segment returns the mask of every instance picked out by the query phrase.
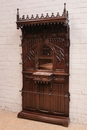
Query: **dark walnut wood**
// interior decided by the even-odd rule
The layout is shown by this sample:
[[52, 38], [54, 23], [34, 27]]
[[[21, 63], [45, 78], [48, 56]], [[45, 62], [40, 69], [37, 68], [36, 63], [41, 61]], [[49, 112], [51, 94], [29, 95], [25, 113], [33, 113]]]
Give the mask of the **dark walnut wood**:
[[69, 47], [70, 43], [69, 36], [68, 13], [66, 10], [66, 4], [64, 4], [64, 8], [62, 16], [60, 16], [58, 12], [56, 16], [54, 16], [53, 12], [51, 16], [47, 15], [43, 17], [43, 13], [40, 18], [37, 14], [35, 18], [34, 18], [33, 14], [30, 19], [28, 15], [25, 19], [24, 14], [20, 19], [19, 13], [19, 9], [17, 9], [17, 29], [21, 28], [22, 34], [21, 38], [22, 54], [22, 59], [23, 59], [22, 63], [23, 83], [23, 87], [21, 91], [22, 93], [22, 110], [18, 115], [18, 117], [40, 121], [57, 124], [65, 126], [68, 126], [69, 122], [69, 103], [70, 99], [69, 88]]

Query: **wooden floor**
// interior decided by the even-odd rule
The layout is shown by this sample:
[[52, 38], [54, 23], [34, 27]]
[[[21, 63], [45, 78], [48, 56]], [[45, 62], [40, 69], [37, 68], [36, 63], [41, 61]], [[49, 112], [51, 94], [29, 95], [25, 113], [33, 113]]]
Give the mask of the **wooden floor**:
[[34, 121], [23, 119], [17, 118], [17, 113], [10, 112], [8, 111], [4, 111], [0, 110], [0, 130], [87, 130], [87, 125], [73, 124], [71, 122], [68, 128], [62, 126], [56, 125], [45, 123]]

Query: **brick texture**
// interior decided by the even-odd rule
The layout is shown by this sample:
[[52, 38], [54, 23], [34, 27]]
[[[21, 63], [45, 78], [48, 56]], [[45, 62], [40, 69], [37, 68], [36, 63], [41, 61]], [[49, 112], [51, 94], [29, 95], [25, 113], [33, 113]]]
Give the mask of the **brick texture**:
[[78, 123], [87, 124], [87, 0], [31, 0], [33, 1], [27, 0], [19, 0], [15, 1], [11, 0], [5, 1], [7, 0], [0, 0], [0, 108], [5, 110], [9, 110], [14, 112], [16, 111], [17, 112], [21, 110], [22, 99], [21, 98], [21, 93], [19, 93], [19, 89], [20, 91], [22, 87], [22, 75], [21, 70], [22, 72], [22, 66], [18, 64], [21, 62], [21, 58], [20, 53], [21, 55], [21, 49], [19, 46], [21, 42], [20, 39], [21, 31], [16, 29], [16, 9], [19, 8], [20, 10], [20, 15], [25, 14], [25, 15], [29, 14], [29, 16], [39, 14], [40, 16], [42, 12], [45, 16], [48, 12], [50, 15], [53, 11], [55, 15], [58, 10], [62, 15], [63, 3], [66, 2], [67, 6], [67, 10], [69, 11], [69, 15], [70, 33], [70, 39], [71, 43], [70, 50], [70, 93], [70, 118], [71, 122]]

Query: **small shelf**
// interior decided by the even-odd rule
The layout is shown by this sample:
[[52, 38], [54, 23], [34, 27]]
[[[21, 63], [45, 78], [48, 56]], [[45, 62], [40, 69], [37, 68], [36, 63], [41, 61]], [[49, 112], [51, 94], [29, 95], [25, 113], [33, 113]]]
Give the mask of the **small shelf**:
[[51, 76], [52, 74], [53, 73], [45, 72], [34, 72], [33, 75], [37, 75], [46, 76]]
[[52, 73], [46, 72], [34, 72], [33, 74], [34, 78], [32, 79], [38, 83], [41, 82], [41, 83], [44, 82], [42, 83], [46, 82], [47, 83], [52, 81]]
[[50, 72], [47, 70], [48, 71], [44, 70], [38, 70], [36, 71], [32, 70], [34, 71], [30, 70], [26, 70], [21, 73], [26, 74], [33, 74], [35, 72], [48, 72], [53, 74], [54, 75], [69, 76], [71, 74], [63, 72], [50, 71]]

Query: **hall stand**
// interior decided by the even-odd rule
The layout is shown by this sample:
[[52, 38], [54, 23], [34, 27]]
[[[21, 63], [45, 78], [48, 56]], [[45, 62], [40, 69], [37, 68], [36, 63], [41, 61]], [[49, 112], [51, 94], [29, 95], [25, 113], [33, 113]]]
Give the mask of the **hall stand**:
[[22, 56], [22, 65], [23, 83], [23, 87], [21, 91], [22, 93], [22, 111], [18, 113], [18, 117], [21, 118], [29, 119], [39, 121], [56, 124], [62, 125], [66, 127], [69, 125], [69, 103], [70, 99], [69, 86], [69, 48], [70, 44], [69, 35], [69, 28], [68, 11], [66, 11], [66, 4], [64, 4], [64, 8], [63, 13], [61, 16], [57, 12], [56, 17], [53, 12], [51, 16], [47, 13], [45, 17], [42, 13], [40, 17], [39, 18], [38, 13], [35, 18], [32, 14], [31, 19], [27, 14], [26, 19], [24, 14], [20, 19], [19, 13], [19, 9], [17, 9], [17, 29], [21, 29], [22, 34], [21, 38]]

